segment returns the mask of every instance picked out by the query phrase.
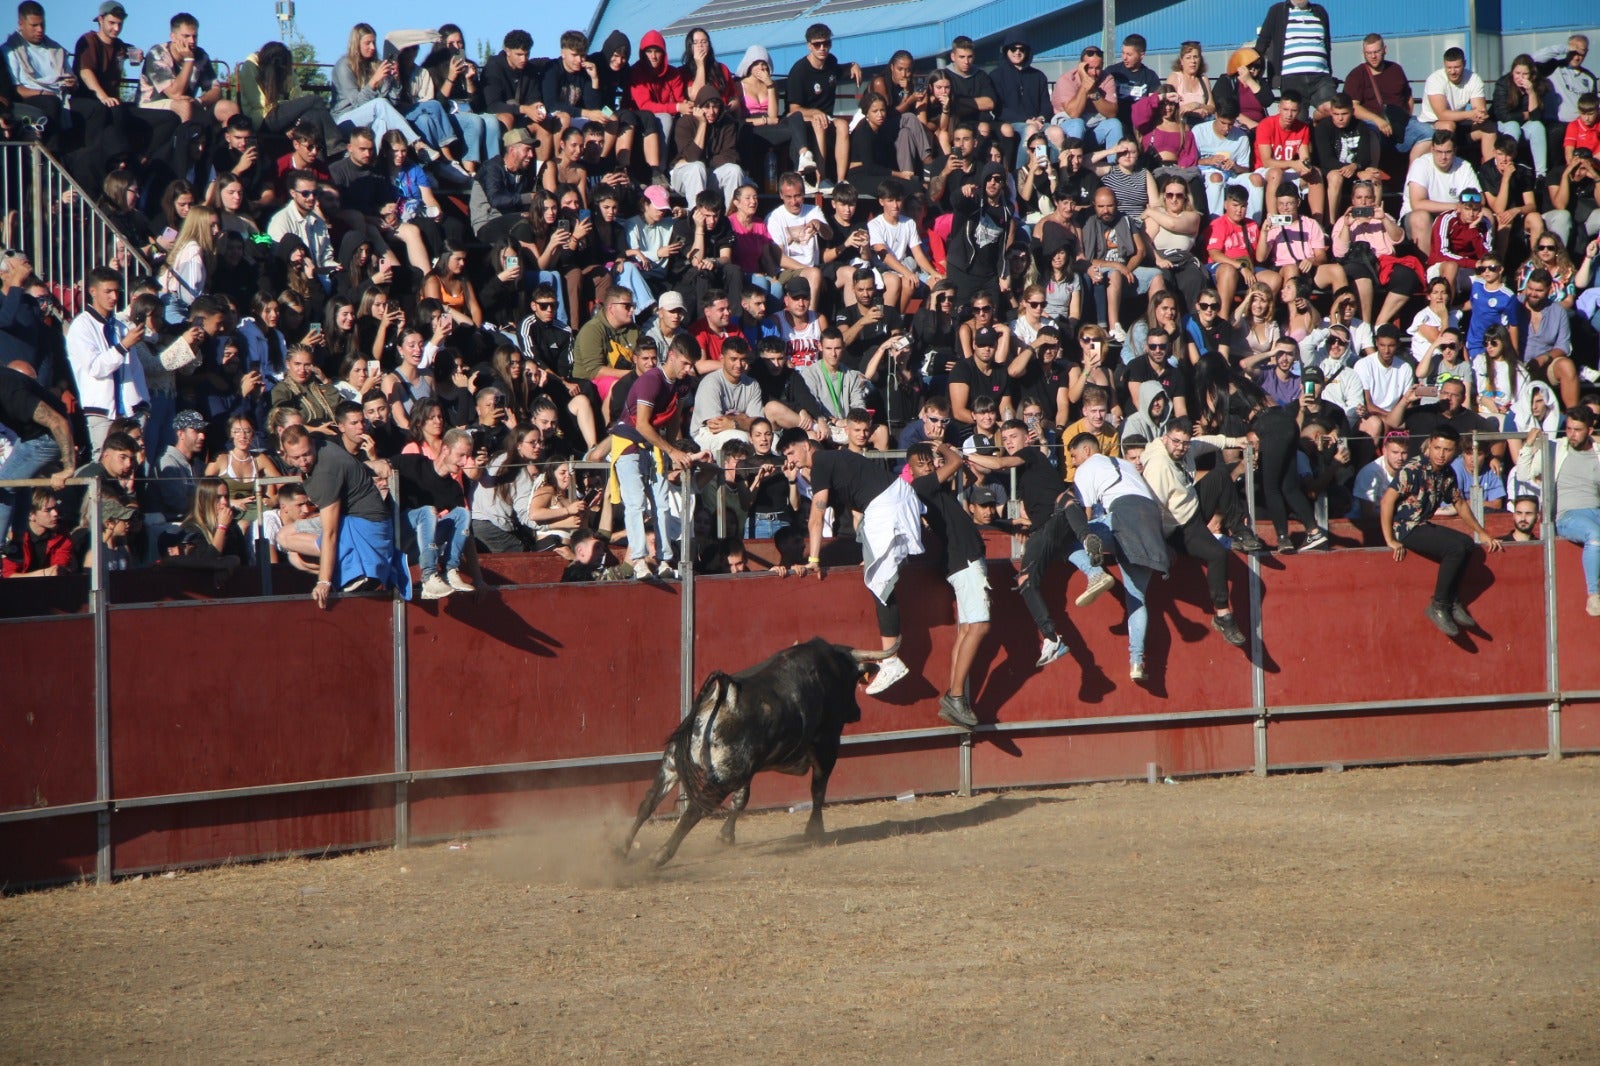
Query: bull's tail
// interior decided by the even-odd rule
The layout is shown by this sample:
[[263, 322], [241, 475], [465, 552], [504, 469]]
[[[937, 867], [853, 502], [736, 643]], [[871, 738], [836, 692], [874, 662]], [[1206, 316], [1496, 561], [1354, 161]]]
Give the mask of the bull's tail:
[[[717, 670], [708, 676], [694, 702], [694, 708], [669, 738], [668, 745], [681, 786], [690, 802], [704, 813], [710, 813], [720, 805], [727, 792], [719, 786], [712, 760], [712, 737], [717, 718], [730, 693], [733, 678]], [[696, 727], [705, 709], [704, 728], [696, 744]]]

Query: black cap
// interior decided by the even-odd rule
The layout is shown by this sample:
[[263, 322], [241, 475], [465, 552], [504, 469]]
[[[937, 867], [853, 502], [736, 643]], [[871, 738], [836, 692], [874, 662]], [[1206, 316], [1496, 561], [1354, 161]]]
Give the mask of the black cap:
[[810, 284], [802, 277], [794, 277], [785, 283], [783, 289], [786, 296], [810, 298], [811, 294]]
[[975, 347], [993, 348], [998, 346], [999, 332], [991, 327], [986, 326], [975, 331], [973, 343]]
[[1322, 370], [1314, 367], [1310, 367], [1303, 370], [1301, 374], [1301, 380], [1303, 384], [1315, 384], [1320, 386], [1326, 384], [1326, 377]]

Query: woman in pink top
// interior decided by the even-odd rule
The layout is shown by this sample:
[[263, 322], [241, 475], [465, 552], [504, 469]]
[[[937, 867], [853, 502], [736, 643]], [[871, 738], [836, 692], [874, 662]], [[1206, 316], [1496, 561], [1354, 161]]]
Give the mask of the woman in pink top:
[[733, 260], [745, 276], [748, 284], [764, 290], [774, 299], [782, 299], [782, 287], [776, 278], [779, 268], [779, 253], [759, 212], [758, 192], [754, 185], [744, 184], [737, 189], [732, 200], [729, 222], [735, 236]]
[[741, 162], [746, 172], [760, 181], [764, 175], [770, 179], [768, 192], [776, 193], [776, 175], [786, 167], [776, 154], [769, 159], [769, 153], [788, 153], [790, 167], [804, 145], [803, 140], [797, 144], [793, 128], [784, 121], [777, 104], [777, 91], [773, 81], [770, 55], [764, 46], [750, 45], [737, 67], [738, 89], [732, 108], [736, 117], [741, 118], [739, 139]]
[[[1363, 321], [1376, 324], [1392, 323], [1409, 298], [1422, 290], [1424, 267], [1413, 257], [1397, 257], [1396, 246], [1406, 236], [1399, 224], [1387, 214], [1379, 202], [1375, 185], [1358, 180], [1352, 187], [1352, 203], [1335, 223], [1331, 237], [1332, 253], [1356, 288]], [[1380, 285], [1385, 289], [1385, 298], [1377, 317], [1371, 315], [1375, 293]]]
[[1216, 114], [1209, 83], [1206, 77], [1206, 66], [1201, 45], [1198, 41], [1185, 41], [1180, 46], [1180, 52], [1165, 83], [1177, 93], [1182, 118], [1190, 126], [1196, 125]]

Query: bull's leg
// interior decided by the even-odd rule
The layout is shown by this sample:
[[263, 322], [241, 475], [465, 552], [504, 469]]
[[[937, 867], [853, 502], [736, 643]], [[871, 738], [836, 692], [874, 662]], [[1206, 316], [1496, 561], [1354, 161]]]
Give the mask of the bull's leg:
[[739, 815], [745, 808], [748, 802], [750, 793], [750, 785], [746, 785], [732, 794], [730, 806], [727, 817], [719, 834], [719, 838], [722, 843], [730, 845], [735, 842], [735, 824]]
[[827, 784], [836, 763], [841, 739], [836, 734], [830, 737], [820, 737], [816, 740], [813, 752], [814, 765], [811, 785], [812, 801], [812, 810], [805, 833], [806, 838], [815, 841], [820, 840], [824, 833], [823, 814]]
[[622, 857], [626, 859], [631, 857], [631, 850], [637, 834], [644, 823], [649, 819], [664, 797], [676, 786], [678, 778], [673, 766], [672, 754], [669, 749], [664, 756], [656, 777], [647, 791], [638, 809], [635, 820], [622, 846]]
[[673, 857], [687, 834], [704, 817], [701, 810], [696, 804], [690, 804], [683, 811], [670, 837], [657, 852], [653, 858], [654, 865], [658, 867], [663, 865]]

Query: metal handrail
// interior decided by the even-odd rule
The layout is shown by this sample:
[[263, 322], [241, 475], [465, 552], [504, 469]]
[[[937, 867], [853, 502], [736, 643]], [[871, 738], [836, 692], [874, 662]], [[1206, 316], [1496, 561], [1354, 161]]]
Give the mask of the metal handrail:
[[101, 211], [96, 196], [85, 190], [44, 146], [36, 142], [0, 143], [0, 203], [20, 205], [31, 224], [23, 241], [38, 276], [52, 291], [57, 301], [72, 315], [81, 310], [83, 284], [91, 268], [108, 265], [118, 270], [126, 289], [136, 277], [153, 273], [153, 266], [140, 249], [134, 248]]

